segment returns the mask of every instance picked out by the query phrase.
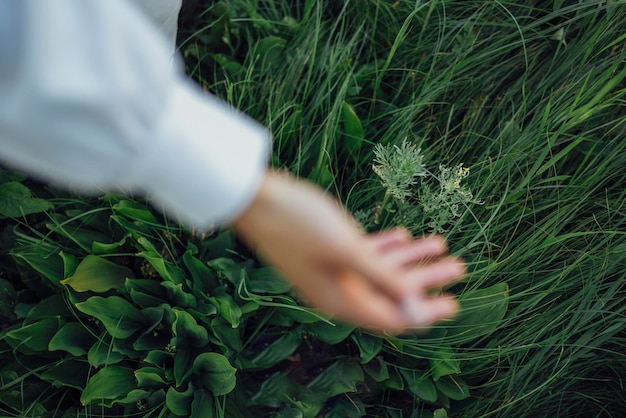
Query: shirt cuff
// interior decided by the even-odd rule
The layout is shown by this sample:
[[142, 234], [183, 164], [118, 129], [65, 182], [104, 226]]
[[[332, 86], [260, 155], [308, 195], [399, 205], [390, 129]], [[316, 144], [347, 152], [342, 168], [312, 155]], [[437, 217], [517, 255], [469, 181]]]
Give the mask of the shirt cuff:
[[157, 126], [154, 139], [146, 142], [150, 147], [140, 159], [137, 166], [132, 170], [133, 183], [141, 187], [153, 204], [189, 227], [204, 229], [233, 221], [251, 202], [257, 192], [266, 173], [271, 140], [268, 130], [247, 116], [231, 108], [225, 103], [185, 81], [173, 85], [169, 101]]

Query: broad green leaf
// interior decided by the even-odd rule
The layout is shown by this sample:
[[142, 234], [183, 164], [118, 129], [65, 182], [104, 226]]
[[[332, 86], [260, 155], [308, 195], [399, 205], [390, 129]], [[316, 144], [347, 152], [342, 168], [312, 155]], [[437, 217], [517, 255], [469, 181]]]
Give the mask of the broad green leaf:
[[435, 402], [437, 398], [437, 392], [432, 380], [428, 377], [424, 377], [424, 378], [417, 381], [414, 390], [414, 394], [418, 397], [424, 400], [431, 402]]
[[54, 386], [61, 385], [74, 388], [82, 391], [87, 383], [89, 375], [90, 367], [88, 363], [74, 359], [65, 359], [60, 363], [46, 369], [41, 375], [41, 379], [52, 383]]
[[[208, 317], [217, 314], [218, 310], [216, 306], [207, 297], [206, 300], [197, 300], [198, 304], [195, 310], [200, 315], [203, 317]], [[242, 313], [246, 313], [243, 310]]]
[[461, 307], [460, 312], [456, 318], [451, 324], [447, 326], [448, 332], [448, 336], [456, 336], [462, 334], [471, 336], [475, 338], [489, 333], [495, 330], [498, 326], [506, 313], [508, 305], [508, 285], [505, 283], [499, 283], [488, 288], [466, 292], [459, 297]]
[[95, 241], [91, 242], [91, 250], [93, 254], [98, 255], [102, 255], [113, 254], [119, 252], [119, 248], [125, 244], [128, 237], [130, 236], [127, 234], [120, 240], [116, 242], [110, 243]]
[[170, 367], [173, 360], [173, 356], [177, 353], [170, 353], [165, 351], [159, 350], [151, 350], [146, 356], [144, 360], [145, 362], [161, 368]]
[[[63, 262], [64, 270], [63, 268], [64, 274], [64, 278], [67, 278], [74, 274], [80, 262], [77, 257], [71, 254], [61, 251], [59, 254]], [[63, 284], [63, 281], [59, 282]]]
[[328, 165], [323, 165], [313, 169], [309, 175], [308, 178], [312, 181], [325, 188], [331, 185], [335, 178]]
[[102, 293], [112, 289], [119, 289], [123, 287], [126, 279], [133, 276], [133, 272], [128, 268], [97, 256], [87, 255], [80, 263], [71, 277], [60, 281], [61, 284], [66, 284], [72, 287], [75, 291], [80, 292], [93, 291], [91, 292]]
[[62, 260], [59, 256], [60, 249], [47, 244], [40, 243], [36, 244], [20, 246], [16, 245], [11, 254], [15, 258], [17, 262], [24, 262], [34, 270], [41, 274], [56, 286], [60, 286], [59, 282], [63, 279], [64, 266]]
[[[316, 418], [320, 416], [320, 412], [329, 397], [325, 391], [321, 390], [312, 390], [304, 386], [298, 386], [297, 394], [293, 397], [287, 398], [291, 406], [297, 407], [301, 412], [303, 418]], [[285, 416], [292, 416], [291, 411]], [[281, 411], [288, 411], [286, 408]]]
[[380, 383], [390, 378], [389, 370], [386, 361], [382, 359], [375, 358], [363, 366], [363, 370], [375, 381]]
[[212, 259], [223, 257], [227, 257], [232, 256], [232, 252], [234, 248], [235, 242], [234, 234], [232, 230], [227, 229], [222, 231], [215, 237], [211, 239], [205, 241], [203, 246], [208, 254]]
[[223, 54], [213, 54], [213, 58], [220, 66], [225, 74], [227, 74], [231, 79], [236, 78], [244, 72], [245, 68], [238, 62], [234, 60], [227, 55]]
[[346, 399], [342, 399], [336, 402], [330, 411], [324, 415], [324, 418], [360, 418], [366, 415], [365, 405], [363, 403], [360, 399], [355, 397], [355, 398]]
[[143, 334], [152, 332], [161, 324], [166, 312], [166, 309], [169, 310], [169, 308], [166, 308], [166, 304], [158, 307], [150, 307], [142, 309], [141, 313], [145, 319], [146, 324], [146, 328]]
[[364, 380], [364, 376], [362, 368], [358, 363], [348, 360], [339, 360], [324, 370], [309, 383], [307, 387], [314, 392], [321, 392], [325, 397], [330, 397], [344, 393], [357, 391], [356, 386]]
[[125, 397], [116, 399], [113, 403], [115, 404], [128, 405], [136, 405], [140, 402], [144, 400], [149, 398], [152, 393], [151, 391], [140, 389], [132, 389]]
[[359, 332], [351, 335], [351, 338], [355, 343], [359, 349], [362, 364], [368, 363], [381, 351], [383, 343], [383, 339], [379, 337], [368, 334], [367, 333]]
[[125, 282], [125, 288], [133, 302], [143, 308], [152, 307], [156, 307], [168, 301], [167, 291], [162, 285], [160, 280], [152, 279], [132, 279], [128, 278]]
[[297, 388], [296, 384], [289, 379], [286, 372], [276, 373], [264, 380], [256, 394], [252, 396], [251, 400], [254, 405], [262, 405], [276, 408], [280, 406]]
[[407, 382], [407, 387], [409, 391], [419, 398], [429, 402], [435, 402], [437, 399], [437, 390], [431, 378], [425, 373], [420, 371], [414, 370], [400, 369], [400, 372]]
[[208, 342], [208, 334], [206, 328], [198, 324], [195, 318], [185, 310], [173, 309], [175, 315], [175, 319], [172, 325], [172, 330], [175, 337], [175, 345], [178, 347], [205, 347]]
[[130, 299], [136, 304], [142, 308], [155, 307], [167, 302], [167, 297], [161, 298], [156, 297], [152, 295], [133, 289], [132, 288], [129, 292]]
[[447, 418], [448, 416], [446, 409], [442, 408], [438, 408], [440, 409], [435, 410], [433, 414], [433, 418]]
[[182, 259], [185, 266], [189, 271], [195, 288], [204, 290], [205, 291], [209, 291], [219, 285], [216, 273], [200, 260], [192, 255], [192, 251], [188, 249], [183, 255]]
[[210, 301], [215, 304], [218, 310], [218, 314], [228, 321], [231, 325], [234, 328], [238, 327], [241, 319], [242, 313], [240, 308], [234, 301], [231, 295], [225, 293], [213, 298], [209, 298]]
[[174, 360], [173, 369], [176, 386], [181, 386], [186, 379], [193, 373], [192, 364], [192, 352], [188, 349], [177, 349], [174, 355]]
[[[106, 232], [102, 232], [109, 240], [113, 235], [110, 228], [110, 207], [96, 209], [92, 211], [87, 209], [87, 207], [81, 204], [74, 208], [64, 209], [63, 213], [68, 217], [66, 220], [75, 221], [75, 222], [79, 228], [87, 226], [93, 230], [102, 231], [108, 231]], [[55, 211], [55, 217], [59, 215], [60, 211]], [[88, 199], [81, 203], [89, 203]], [[118, 237], [116, 230], [115, 237]]]
[[169, 326], [163, 326], [163, 320], [165, 312], [164, 307], [150, 307], [140, 310], [146, 321], [146, 327], [138, 338], [134, 341], [133, 346], [137, 351], [144, 351], [165, 348], [170, 341], [172, 336], [171, 329]]
[[125, 282], [125, 287], [126, 291], [136, 290], [161, 298], [165, 301], [167, 296], [166, 290], [161, 285], [161, 281], [158, 279], [144, 279], [128, 278]]
[[435, 384], [438, 390], [451, 399], [456, 400], [462, 400], [467, 398], [470, 396], [468, 387], [462, 379], [458, 376], [447, 376], [438, 380]]
[[185, 276], [184, 272], [177, 266], [166, 260], [161, 256], [147, 239], [140, 237], [137, 241], [145, 250], [136, 255], [145, 259], [159, 275], [163, 279], [177, 284], [184, 282]]
[[228, 322], [223, 317], [216, 317], [211, 320], [210, 329], [215, 337], [220, 341], [215, 343], [224, 347], [224, 354], [228, 355], [231, 350], [235, 352], [239, 352], [243, 349], [243, 344], [241, 339], [240, 330], [232, 328]]
[[0, 217], [10, 217], [17, 218], [25, 215], [43, 212], [52, 209], [53, 205], [46, 200], [32, 197], [32, 192], [27, 187], [20, 183], [16, 182], [7, 182], [0, 185]]
[[405, 386], [404, 381], [397, 367], [388, 367], [389, 379], [382, 382], [386, 388], [393, 390], [404, 390]]
[[127, 200], [122, 200], [113, 206], [113, 211], [121, 214], [132, 220], [143, 222], [147, 224], [158, 225], [159, 221], [146, 206], [139, 203], [135, 201]]
[[204, 390], [200, 389], [194, 392], [194, 396], [193, 401], [191, 407], [191, 413], [190, 418], [213, 418], [217, 417], [215, 410], [214, 396]]
[[133, 238], [137, 239], [150, 234], [151, 230], [149, 226], [142, 222], [132, 221], [123, 216], [117, 215], [111, 215], [110, 219], [115, 222], [121, 227], [123, 231], [127, 232]]
[[435, 382], [444, 376], [461, 373], [459, 362], [452, 348], [449, 344], [440, 344], [433, 353], [429, 361], [430, 363], [430, 369]]
[[52, 338], [49, 343], [48, 348], [50, 351], [61, 350], [66, 351], [77, 357], [86, 354], [94, 340], [94, 338], [84, 325], [78, 322], [69, 322], [62, 327]]
[[113, 296], [105, 298], [98, 296], [92, 296], [84, 302], [77, 303], [75, 308], [86, 314], [92, 316], [101, 321], [111, 336], [117, 339], [123, 339], [129, 337], [145, 326], [144, 319], [139, 310], [133, 306], [127, 301], [121, 297]]
[[190, 383], [187, 385], [187, 389], [182, 392], [177, 391], [174, 387], [170, 387], [167, 391], [166, 396], [166, 405], [171, 412], [177, 415], [185, 417], [189, 416], [191, 410], [191, 406], [193, 399], [194, 390], [194, 386]]
[[354, 329], [354, 326], [338, 322], [332, 325], [322, 321], [306, 325], [306, 329], [312, 333], [319, 340], [327, 343], [333, 345], [337, 344], [346, 339]]
[[106, 240], [108, 236], [98, 231], [89, 228], [83, 224], [77, 225], [68, 224], [71, 220], [56, 213], [52, 219], [52, 223], [46, 224], [46, 226], [50, 231], [60, 235], [60, 236], [77, 245], [85, 252], [89, 252], [94, 241], [101, 241]]
[[38, 305], [35, 301], [23, 302], [18, 302], [14, 306], [8, 305], [4, 307], [4, 310], [8, 310], [10, 312], [4, 312], [4, 315], [10, 317], [13, 312], [17, 319], [22, 319], [26, 317], [28, 313]]
[[225, 257], [217, 258], [207, 262], [207, 265], [213, 269], [217, 272], [219, 276], [226, 279], [237, 287], [239, 286], [239, 283], [242, 278], [242, 266], [237, 263], [231, 258]]
[[147, 366], [148, 367], [143, 367], [134, 371], [134, 375], [136, 379], [137, 383], [137, 387], [144, 389], [158, 389], [166, 386], [170, 383], [164, 373], [163, 369], [157, 367]]
[[182, 283], [177, 284], [172, 282], [165, 281], [160, 283], [166, 289], [169, 301], [171, 302], [171, 305], [176, 306], [182, 308], [195, 308], [197, 305], [196, 297], [192, 294], [185, 291]]
[[361, 122], [355, 111], [353, 106], [344, 101], [342, 104], [341, 116], [343, 125], [343, 137], [347, 147], [352, 152], [354, 152], [360, 148], [364, 141], [365, 137], [365, 133]]
[[164, 389], [160, 389], [156, 391], [153, 391], [149, 397], [148, 396], [147, 402], [148, 406], [158, 407], [163, 405], [165, 401], [166, 395], [166, 393]]
[[27, 176], [21, 173], [18, 173], [13, 171], [2, 169], [0, 167], [0, 184], [6, 183], [9, 182], [22, 182], [27, 179]]
[[47, 351], [51, 339], [59, 330], [62, 323], [60, 318], [45, 318], [38, 321], [7, 332], [6, 336], [10, 337], [13, 341], [9, 341], [13, 347], [19, 348], [22, 345], [32, 350], [39, 351]]
[[134, 340], [133, 338], [123, 339], [119, 339], [113, 338], [111, 342], [113, 349], [117, 352], [122, 354], [129, 359], [138, 360], [142, 358], [143, 354], [137, 351], [133, 346]]
[[299, 346], [302, 340], [301, 334], [298, 332], [289, 332], [284, 334], [273, 342], [250, 361], [261, 368], [268, 368], [288, 358]]
[[203, 353], [197, 356], [193, 363], [193, 372], [199, 376], [203, 387], [211, 391], [216, 397], [230, 393], [235, 388], [236, 382], [236, 376], [235, 378], [236, 369], [231, 366], [227, 358], [218, 353], [209, 352]]
[[118, 352], [112, 350], [112, 346], [101, 341], [96, 341], [89, 350], [87, 354], [87, 358], [90, 365], [96, 368], [103, 366], [107, 366], [118, 363], [124, 359], [124, 355]]
[[91, 377], [80, 397], [80, 402], [84, 407], [94, 401], [111, 400], [117, 399], [126, 396], [132, 390], [137, 388], [137, 382], [134, 376], [132, 369], [119, 366], [107, 366], [99, 371]]
[[263, 267], [253, 271], [249, 275], [249, 283], [247, 284], [247, 288], [250, 292], [260, 294], [280, 294], [288, 292], [291, 288], [291, 285], [282, 278], [275, 269], [268, 267]]
[[74, 318], [75, 314], [70, 311], [68, 307], [68, 303], [62, 294], [55, 294], [41, 301], [29, 310], [24, 321], [24, 325], [39, 321], [40, 319], [49, 318]]
[[268, 36], [257, 41], [253, 48], [252, 56], [257, 64], [262, 68], [267, 69], [275, 65], [282, 63], [282, 53], [286, 46], [287, 42], [284, 38], [273, 36]]

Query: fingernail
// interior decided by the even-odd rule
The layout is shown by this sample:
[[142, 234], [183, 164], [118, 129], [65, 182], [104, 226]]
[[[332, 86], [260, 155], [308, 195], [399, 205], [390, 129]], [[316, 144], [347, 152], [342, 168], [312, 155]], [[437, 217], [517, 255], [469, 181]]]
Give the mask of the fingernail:
[[413, 297], [406, 297], [401, 301], [402, 310], [404, 314], [411, 323], [415, 325], [424, 325], [428, 323], [430, 315], [426, 312], [425, 312], [418, 299]]

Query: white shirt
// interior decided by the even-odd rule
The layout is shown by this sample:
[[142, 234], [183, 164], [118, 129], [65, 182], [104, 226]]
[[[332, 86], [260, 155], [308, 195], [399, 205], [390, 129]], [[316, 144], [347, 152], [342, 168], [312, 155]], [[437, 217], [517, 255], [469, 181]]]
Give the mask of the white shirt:
[[114, 190], [142, 192], [154, 203], [189, 226], [204, 227], [233, 220], [249, 203], [258, 189], [266, 168], [271, 135], [261, 126], [200, 89], [187, 80], [177, 60], [173, 66], [169, 41], [132, 3], [117, 0], [1, 0], [0, 5], [0, 162], [26, 171], [43, 179], [87, 191]]

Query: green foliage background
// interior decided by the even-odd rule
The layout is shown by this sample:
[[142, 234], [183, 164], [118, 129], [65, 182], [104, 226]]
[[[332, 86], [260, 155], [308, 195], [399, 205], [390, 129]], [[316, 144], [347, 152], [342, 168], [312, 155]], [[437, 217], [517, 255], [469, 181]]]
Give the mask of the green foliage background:
[[426, 232], [433, 226], [422, 209], [425, 193], [417, 181], [403, 203], [386, 200], [386, 190], [373, 170], [375, 145], [403, 147], [403, 141], [420, 149], [431, 180], [438, 180], [437, 167], [463, 165], [471, 170], [463, 183], [479, 203], [462, 204], [459, 216], [441, 224], [454, 252], [469, 262], [468, 280], [452, 289], [461, 299], [463, 311], [455, 321], [440, 324], [427, 334], [378, 337], [326, 319], [305, 307], [275, 272], [261, 263], [226, 230], [203, 234], [182, 229], [139, 200], [110, 195], [94, 199], [73, 196], [7, 171], [0, 171], [0, 416], [53, 417], [114, 416], [433, 417], [622, 416], [626, 406], [622, 376], [626, 375], [626, 307], [626, 216], [626, 4], [622, 1], [322, 1], [225, 0], [189, 3], [181, 21], [180, 48], [191, 76], [207, 89], [267, 125], [275, 135], [273, 165], [319, 183], [352, 210], [376, 216], [370, 230], [399, 225]]

